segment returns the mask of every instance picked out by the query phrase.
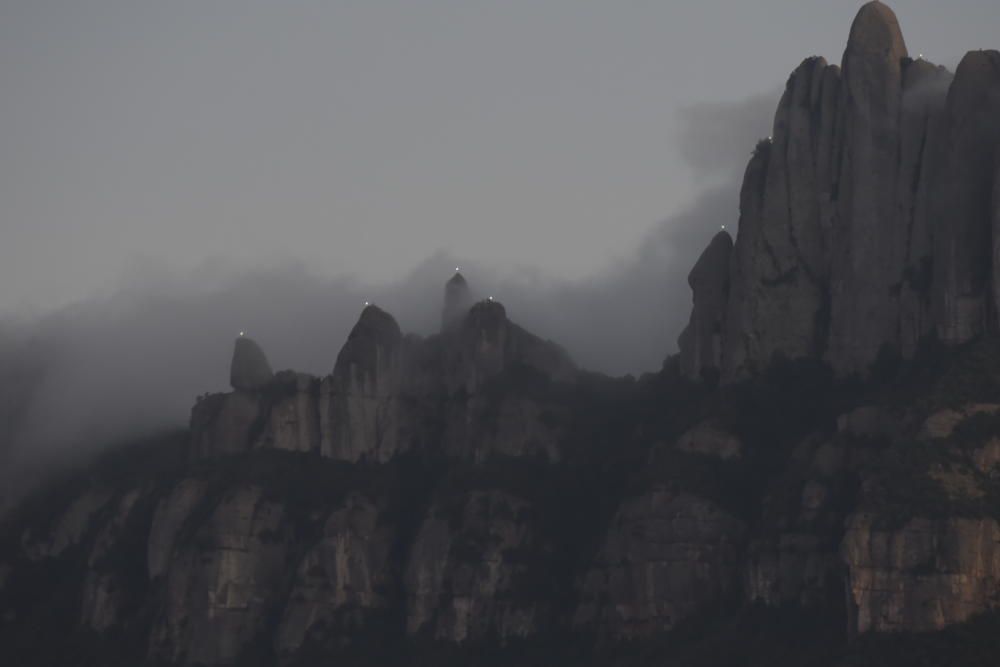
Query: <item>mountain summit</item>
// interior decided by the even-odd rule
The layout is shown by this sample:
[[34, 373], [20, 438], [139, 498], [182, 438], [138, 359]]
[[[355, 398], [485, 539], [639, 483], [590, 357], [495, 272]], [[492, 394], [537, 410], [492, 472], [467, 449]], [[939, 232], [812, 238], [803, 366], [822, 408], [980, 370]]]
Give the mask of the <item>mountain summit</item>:
[[[1000, 56], [996, 51], [970, 51], [953, 76], [943, 68], [909, 55], [894, 12], [882, 2], [864, 4], [854, 21], [840, 67], [809, 57], [791, 75], [775, 115], [772, 137], [759, 144], [747, 167], [741, 195], [740, 224], [729, 263], [715, 263], [715, 278], [704, 276], [705, 266], [699, 260], [691, 325], [682, 337], [682, 366], [693, 378], [714, 371], [728, 382], [761, 371], [776, 358], [823, 360], [840, 375], [865, 374], [881, 354], [911, 359], [921, 342], [933, 338], [955, 345], [999, 329], [994, 259], [1000, 246], [997, 146], [1000, 127]], [[699, 294], [728, 284], [726, 294]], [[700, 322], [720, 322], [709, 332]]]

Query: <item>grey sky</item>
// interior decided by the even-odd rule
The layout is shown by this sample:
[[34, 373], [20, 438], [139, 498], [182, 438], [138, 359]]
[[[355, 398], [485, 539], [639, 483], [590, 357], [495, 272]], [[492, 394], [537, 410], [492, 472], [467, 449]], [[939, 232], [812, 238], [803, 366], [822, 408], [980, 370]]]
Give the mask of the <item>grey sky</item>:
[[[294, 259], [324, 277], [355, 274], [365, 281], [397, 281], [438, 250], [507, 271], [530, 269], [532, 275], [577, 280], [629, 261], [655, 224], [692, 206], [709, 177], [686, 157], [678, 133], [685, 109], [706, 101], [734, 101], [777, 89], [802, 58], [817, 53], [838, 61], [858, 2], [819, 0], [593, 2], [589, 0], [506, 1], [440, 0], [355, 1], [249, 0], [1, 0], [0, 22], [0, 312], [22, 307], [43, 311], [119, 285], [123, 276], [168, 274], [208, 266], [271, 268]], [[1000, 4], [994, 0], [898, 0], [893, 3], [911, 51], [952, 66], [967, 49], [1000, 46]], [[695, 256], [674, 258], [690, 266]]]

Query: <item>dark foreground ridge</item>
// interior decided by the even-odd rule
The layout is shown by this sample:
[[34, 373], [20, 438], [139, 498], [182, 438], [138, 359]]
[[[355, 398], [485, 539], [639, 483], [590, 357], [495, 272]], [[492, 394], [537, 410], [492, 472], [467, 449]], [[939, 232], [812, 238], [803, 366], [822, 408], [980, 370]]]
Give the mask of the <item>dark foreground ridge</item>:
[[676, 355], [656, 374], [614, 379], [578, 370], [561, 348], [518, 327], [497, 300], [471, 303], [467, 281], [458, 273], [446, 283], [441, 333], [425, 338], [404, 334], [390, 314], [368, 303], [326, 377], [272, 370], [261, 347], [243, 335], [235, 342], [230, 393], [203, 396], [193, 408], [190, 429], [123, 446], [36, 492], [0, 521], [0, 661], [9, 665], [194, 666], [434, 665], [493, 666], [997, 665], [1000, 647], [1000, 336], [996, 335], [991, 242], [999, 197], [992, 197], [995, 53], [969, 54], [956, 76], [909, 56], [892, 10], [875, 2], [861, 8], [840, 69], [810, 58], [793, 75], [777, 115], [773, 140], [760, 144], [747, 170], [739, 236], [717, 235], [691, 273], [695, 309]]

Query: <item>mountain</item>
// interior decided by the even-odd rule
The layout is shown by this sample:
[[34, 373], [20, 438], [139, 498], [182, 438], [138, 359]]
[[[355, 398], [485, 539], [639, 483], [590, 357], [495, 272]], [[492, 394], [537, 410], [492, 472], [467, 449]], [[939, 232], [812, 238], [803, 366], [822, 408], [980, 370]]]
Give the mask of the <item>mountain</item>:
[[234, 346], [229, 392], [198, 397], [187, 430], [152, 435], [62, 474], [24, 500], [0, 521], [0, 660], [15, 665], [715, 665], [995, 665], [1000, 655], [1000, 342], [993, 282], [993, 228], [1000, 214], [996, 160], [1000, 54], [970, 53], [954, 75], [908, 54], [895, 17], [886, 5], [870, 2], [855, 19], [841, 68], [811, 57], [793, 73], [777, 111], [773, 136], [759, 144], [746, 170], [738, 235], [716, 234], [688, 277], [694, 297], [690, 323], [660, 372], [613, 379], [579, 369], [561, 348], [517, 326], [497, 300], [470, 303], [468, 283], [458, 272], [446, 283], [440, 333], [424, 338], [403, 333], [392, 315], [368, 303], [325, 377], [273, 370], [261, 345], [241, 333]]
[[719, 375], [728, 382], [763, 370], [776, 357], [823, 360], [840, 375], [863, 374], [882, 356], [912, 359], [922, 341], [930, 337], [955, 345], [998, 331], [998, 292], [994, 266], [1000, 246], [1000, 165], [996, 149], [1000, 134], [1000, 52], [972, 51], [963, 58], [955, 74], [909, 54], [895, 15], [886, 4], [871, 2], [863, 6], [853, 24], [841, 67], [814, 56], [805, 60], [790, 76], [775, 116], [772, 136], [758, 144], [746, 170], [741, 192], [739, 233], [730, 250], [722, 239], [713, 241], [691, 275], [696, 300], [691, 322], [681, 340], [683, 367], [691, 377]]

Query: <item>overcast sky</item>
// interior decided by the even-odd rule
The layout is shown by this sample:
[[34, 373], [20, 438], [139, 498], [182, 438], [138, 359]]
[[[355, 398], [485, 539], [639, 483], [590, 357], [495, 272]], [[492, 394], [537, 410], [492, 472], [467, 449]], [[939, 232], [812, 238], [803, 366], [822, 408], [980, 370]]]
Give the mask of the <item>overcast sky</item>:
[[[802, 58], [816, 53], [838, 62], [858, 2], [822, 0], [692, 1], [476, 0], [1, 0], [0, 22], [0, 311], [50, 309], [120, 285], [123, 276], [221, 267], [275, 267], [292, 260], [324, 276], [356, 275], [363, 281], [396, 281], [439, 250], [497, 269], [575, 281], [630, 259], [651, 228], [693, 204], [711, 176], [684, 158], [679, 133], [685, 109], [708, 101], [735, 101], [778, 89]], [[953, 67], [965, 49], [1000, 46], [1000, 3], [995, 0], [899, 0], [893, 3], [911, 51]], [[733, 155], [750, 154], [752, 139]]]

